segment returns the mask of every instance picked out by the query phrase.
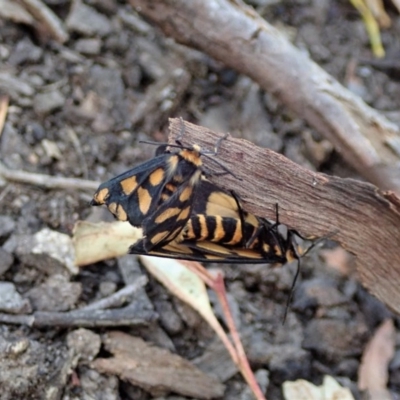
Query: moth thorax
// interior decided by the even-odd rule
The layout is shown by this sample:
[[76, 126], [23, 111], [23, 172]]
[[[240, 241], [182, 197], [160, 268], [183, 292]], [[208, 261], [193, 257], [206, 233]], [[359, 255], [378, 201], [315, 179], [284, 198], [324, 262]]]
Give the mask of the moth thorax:
[[197, 167], [200, 167], [202, 164], [200, 151], [200, 147], [196, 145], [194, 145], [192, 149], [185, 149], [180, 152], [181, 157], [186, 160], [186, 161], [191, 163]]

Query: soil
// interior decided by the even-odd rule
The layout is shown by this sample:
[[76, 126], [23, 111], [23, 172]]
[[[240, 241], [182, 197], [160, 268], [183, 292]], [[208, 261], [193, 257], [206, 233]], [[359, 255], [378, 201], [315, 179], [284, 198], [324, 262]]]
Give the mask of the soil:
[[[332, 174], [361, 179], [344, 162], [333, 147], [299, 117], [294, 115], [251, 80], [198, 52], [176, 44], [146, 22], [125, 2], [116, 0], [75, 2], [74, 7], [84, 7], [73, 13], [69, 0], [50, 0], [45, 2], [66, 25], [70, 38], [63, 46], [47, 40], [43, 33], [28, 25], [0, 18], [0, 91], [10, 96], [8, 115], [0, 140], [0, 161], [9, 168], [54, 176], [74, 177], [102, 182], [154, 156], [154, 146], [142, 144], [140, 140], [167, 141], [168, 118], [178, 116], [198, 124], [270, 147], [306, 167]], [[109, 212], [92, 209], [88, 204], [94, 191], [44, 189], [38, 186], [0, 181], [0, 297], [14, 300], [0, 303], [3, 321], [0, 326], [0, 399], [185, 399], [154, 383], [133, 382], [104, 372], [92, 359], [111, 355], [104, 338], [112, 330], [122, 331], [180, 355], [217, 379], [212, 385], [224, 384], [224, 394], [212, 398], [235, 399], [252, 398], [244, 381], [231, 364], [219, 341], [196, 313], [171, 295], [152, 278], [136, 298], [142, 310], [140, 324], [121, 327], [94, 326], [79, 329], [79, 324], [34, 327], [24, 324], [7, 324], [5, 315], [24, 315], [34, 312], [63, 312], [76, 309], [114, 293], [140, 276], [148, 274], [132, 256], [100, 262], [83, 268], [76, 274], [59, 265], [36, 262], [26, 255], [30, 249], [26, 240], [44, 228], [70, 235], [77, 220], [110, 220]], [[388, 388], [394, 399], [400, 398], [400, 334], [397, 317], [359, 286], [354, 265], [327, 240], [325, 250], [315, 249], [301, 261], [301, 269], [285, 324], [281, 324], [296, 269], [295, 264], [274, 268], [263, 265], [223, 266], [231, 306], [241, 333], [251, 365], [269, 399], [283, 399], [282, 384], [288, 380], [305, 379], [319, 385], [325, 375], [331, 375], [351, 390], [356, 400], [362, 397], [356, 382], [362, 354], [369, 339], [382, 321], [392, 317], [396, 326], [396, 353], [390, 366]], [[373, 59], [364, 26], [358, 14], [347, 1], [254, 1], [250, 3], [300, 48], [344, 85], [395, 122], [400, 122], [400, 87], [395, 56], [399, 47], [400, 16], [389, 7], [392, 26], [381, 34], [388, 55], [384, 63]], [[217, 315], [222, 322], [220, 310], [214, 301]], [[86, 17], [83, 21], [78, 18], [84, 11]]]

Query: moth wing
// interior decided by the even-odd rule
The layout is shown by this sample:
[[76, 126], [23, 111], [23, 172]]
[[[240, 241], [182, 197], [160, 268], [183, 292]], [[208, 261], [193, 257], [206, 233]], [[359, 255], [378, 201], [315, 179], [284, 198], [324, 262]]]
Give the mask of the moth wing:
[[95, 193], [92, 200], [91, 205], [100, 205], [105, 204], [118, 220], [128, 221], [134, 226], [139, 226], [144, 218], [148, 215], [152, 213], [157, 206], [164, 188], [168, 180], [168, 174], [167, 167], [169, 158], [174, 156], [170, 154], [163, 154], [148, 161], [101, 184]]
[[141, 239], [130, 247], [130, 253], [135, 254], [150, 255], [168, 258], [182, 259], [186, 260], [204, 262], [242, 264], [272, 264], [281, 263], [281, 258], [275, 257], [265, 258], [261, 252], [242, 248], [230, 248], [207, 241], [197, 242], [179, 242], [173, 241], [161, 247], [157, 247], [149, 251], [144, 249], [143, 239]]
[[178, 236], [189, 219], [192, 211], [193, 200], [196, 190], [196, 176], [195, 178], [184, 181], [170, 197], [161, 203], [154, 213], [147, 218], [143, 220], [142, 224], [144, 239], [144, 247], [148, 252], [156, 246], [161, 247], [173, 240]]

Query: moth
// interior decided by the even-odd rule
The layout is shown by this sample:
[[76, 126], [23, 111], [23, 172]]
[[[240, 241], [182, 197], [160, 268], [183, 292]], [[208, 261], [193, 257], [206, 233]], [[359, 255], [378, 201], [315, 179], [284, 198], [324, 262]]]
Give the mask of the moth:
[[162, 257], [221, 263], [264, 263], [283, 264], [295, 260], [299, 260], [303, 253], [296, 240], [296, 235], [302, 238], [297, 231], [288, 229], [279, 222], [278, 208], [276, 214], [276, 221], [272, 222], [244, 211], [239, 199], [234, 193], [223, 190], [203, 177], [199, 183], [196, 192], [198, 196], [193, 199], [191, 215], [177, 236], [172, 241], [157, 244], [149, 252], [142, 238], [131, 246], [129, 252], [133, 254], [153, 255]]
[[[94, 206], [105, 205], [118, 221], [128, 221], [134, 226], [139, 226], [143, 228], [144, 236], [142, 243], [144, 249], [149, 252], [156, 246], [165, 245], [177, 237], [189, 219], [192, 212], [193, 199], [197, 196], [197, 187], [206, 173], [200, 156], [216, 155], [220, 144], [228, 136], [224, 136], [217, 142], [213, 152], [203, 151], [198, 145], [183, 146], [178, 139], [175, 145], [169, 145], [170, 148], [178, 148], [178, 151], [164, 150], [163, 145], [154, 158], [100, 185], [94, 195], [90, 204]], [[224, 166], [214, 159], [215, 162], [224, 168], [224, 173], [231, 173]]]

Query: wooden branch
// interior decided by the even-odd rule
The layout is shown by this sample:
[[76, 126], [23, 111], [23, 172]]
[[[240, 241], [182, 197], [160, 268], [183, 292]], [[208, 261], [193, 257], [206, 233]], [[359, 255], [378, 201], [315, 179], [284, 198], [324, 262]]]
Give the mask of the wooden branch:
[[[242, 180], [237, 179], [231, 175], [215, 176], [210, 179], [223, 188], [235, 191], [243, 201], [246, 210], [262, 217], [275, 219], [275, 204], [279, 203], [280, 221], [307, 236], [325, 237], [334, 233], [331, 239], [340, 243], [343, 247], [356, 256], [358, 270], [362, 284], [393, 310], [400, 314], [400, 199], [392, 192], [384, 192], [371, 184], [350, 179], [346, 179], [313, 172], [294, 163], [283, 156], [268, 149], [257, 147], [249, 141], [230, 138], [222, 143], [217, 159], [222, 162]], [[188, 145], [196, 143], [204, 148], [213, 149], [216, 142], [223, 134], [217, 134], [205, 128], [185, 122], [185, 134], [181, 141]], [[170, 140], [173, 141], [181, 132], [181, 119], [171, 119], [170, 124]], [[217, 170], [216, 165], [203, 156], [204, 165], [211, 170]]]
[[327, 138], [343, 156], [347, 162], [363, 176], [383, 189], [390, 189], [400, 193], [400, 154], [395, 152], [395, 144], [400, 140], [398, 127], [367, 105], [359, 98], [342, 86], [303, 53], [298, 50], [251, 8], [237, 0], [130, 0], [131, 4], [136, 7], [137, 11], [157, 24], [165, 33], [181, 43], [198, 49], [221, 61], [226, 65], [249, 76], [267, 91], [274, 94], [281, 102], [306, 119], [308, 123]]

